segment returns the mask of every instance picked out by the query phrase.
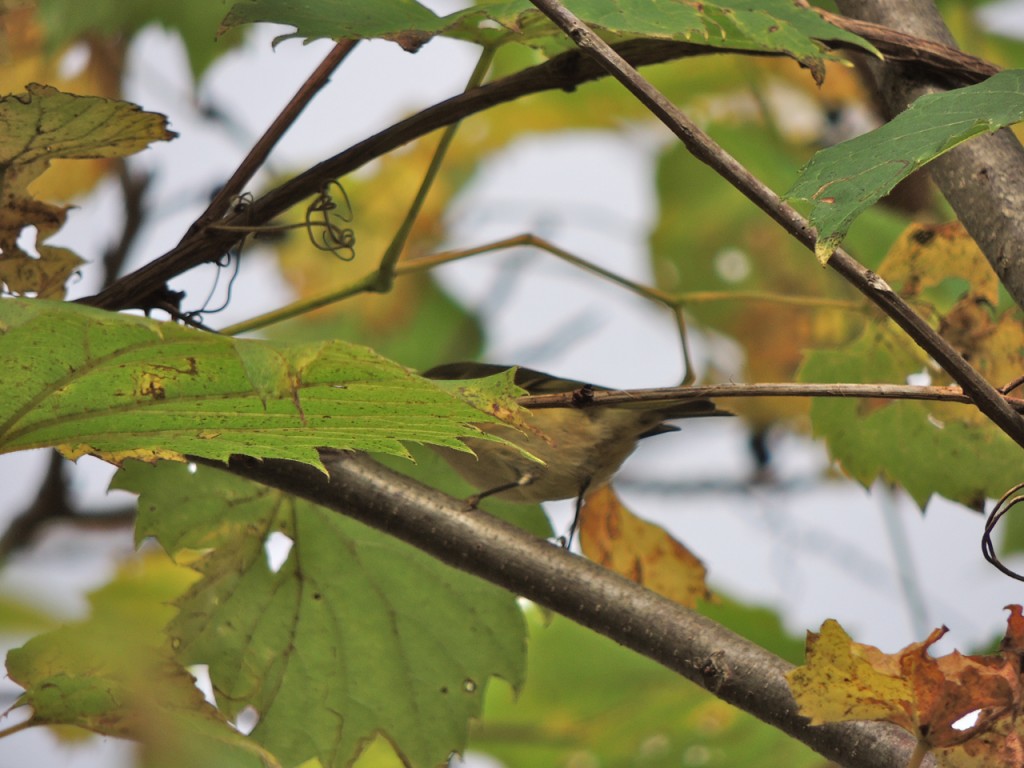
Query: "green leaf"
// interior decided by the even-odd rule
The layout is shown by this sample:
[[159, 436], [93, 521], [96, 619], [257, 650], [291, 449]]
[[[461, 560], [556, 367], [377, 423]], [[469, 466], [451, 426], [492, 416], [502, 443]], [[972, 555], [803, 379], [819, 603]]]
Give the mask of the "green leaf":
[[469, 749], [490, 754], [508, 766], [600, 765], [604, 768], [666, 768], [689, 764], [717, 768], [747, 765], [821, 766], [821, 758], [794, 739], [723, 702], [652, 661], [621, 648], [611, 641], [557, 616], [545, 627], [535, 610], [530, 612], [530, 672], [522, 693], [515, 697], [505, 686], [495, 686], [488, 694], [483, 721], [473, 732]]
[[[0, 282], [11, 292], [20, 294], [32, 292], [44, 297], [62, 297], [64, 282], [83, 262], [69, 250], [43, 244], [64, 224], [67, 209], [36, 200], [28, 191], [29, 184], [43, 173], [55, 158], [108, 158], [125, 156], [143, 150], [150, 142], [171, 139], [176, 135], [167, 130], [165, 116], [141, 111], [139, 107], [122, 101], [64, 93], [50, 86], [29, 84], [26, 92], [0, 98]], [[17, 244], [23, 228], [36, 226], [39, 259], [25, 253]]]
[[[192, 475], [184, 465], [131, 465], [117, 477], [115, 486], [141, 492], [138, 537], [154, 536], [175, 556], [187, 549], [209, 551], [194, 567], [204, 576], [179, 602], [180, 613], [169, 629], [182, 664], [207, 663], [220, 708], [230, 716], [251, 705], [261, 718], [251, 736], [292, 766], [315, 756], [326, 766], [347, 766], [376, 733], [382, 733], [410, 766], [435, 766], [464, 746], [469, 717], [478, 716], [488, 678], [497, 674], [518, 688], [524, 673], [524, 625], [513, 595], [441, 564], [413, 548], [333, 512], [205, 466]], [[294, 541], [287, 560], [276, 573], [268, 567], [264, 544], [275, 530]]]
[[224, 3], [207, 0], [133, 0], [127, 3], [120, 0], [92, 0], [86, 4], [73, 0], [38, 0], [38, 16], [46, 34], [46, 47], [52, 54], [74, 40], [87, 35], [129, 37], [145, 26], [155, 23], [180, 32], [195, 77], [201, 75], [217, 56], [224, 53], [242, 39], [239, 35], [228, 41], [216, 38], [214, 33], [224, 11]]
[[338, 341], [300, 345], [233, 339], [148, 319], [114, 314], [78, 305], [32, 300], [0, 301], [0, 386], [6, 394], [0, 403], [0, 452], [59, 445], [71, 457], [89, 453], [117, 462], [127, 457], [180, 459], [185, 454], [225, 461], [232, 454], [292, 459], [320, 466], [318, 447], [408, 455], [402, 441], [430, 443], [465, 450], [459, 436], [479, 436], [480, 432], [466, 423], [493, 421], [492, 417], [367, 348]]
[[[849, 475], [867, 487], [877, 479], [902, 485], [923, 509], [933, 493], [976, 508], [986, 498], [998, 497], [1024, 475], [1024, 465], [1018, 445], [970, 406], [904, 401], [885, 401], [821, 398], [812, 401], [811, 414], [815, 435], [825, 438], [831, 455]], [[839, 349], [809, 351], [797, 378], [803, 382], [903, 383], [909, 375], [920, 372], [926, 365], [919, 352], [899, 330], [889, 323], [869, 326], [859, 338]]]
[[115, 580], [90, 596], [92, 615], [88, 620], [48, 632], [9, 652], [7, 659], [8, 676], [25, 689], [16, 706], [32, 707], [31, 725], [75, 725], [101, 734], [137, 739], [143, 747], [142, 755], [148, 766], [216, 765], [228, 768], [263, 768], [279, 765], [274, 758], [230, 726], [216, 710], [205, 702], [189, 673], [173, 661], [162, 629], [176, 612], [167, 603], [180, 595], [196, 577], [192, 572], [174, 565], [163, 555], [150, 554], [121, 568]]
[[[811, 9], [787, 0], [748, 0], [744, 2], [680, 2], [676, 0], [582, 0], [573, 4], [573, 11], [603, 35], [612, 40], [640, 37], [693, 42], [710, 46], [764, 52], [783, 52], [822, 75], [820, 59], [828, 53], [821, 40], [843, 40], [877, 53], [868, 41], [829, 24]], [[553, 53], [572, 47], [559, 30], [527, 0], [509, 0], [479, 4], [441, 18], [413, 0], [379, 0], [373, 3], [339, 3], [328, 0], [299, 4], [273, 0], [244, 0], [235, 4], [222, 24], [221, 30], [252, 22], [274, 22], [296, 26], [295, 36], [310, 38], [390, 38], [412, 52], [439, 33], [491, 46], [515, 40]]]
[[993, 132], [1024, 119], [1024, 70], [1010, 70], [998, 73], [982, 83], [944, 93], [921, 96], [905, 111], [878, 129], [820, 152], [801, 170], [799, 178], [787, 194], [786, 198], [812, 201], [810, 220], [818, 231], [817, 255], [824, 264], [839, 245], [854, 219], [889, 192], [904, 178], [949, 150], [977, 135]]

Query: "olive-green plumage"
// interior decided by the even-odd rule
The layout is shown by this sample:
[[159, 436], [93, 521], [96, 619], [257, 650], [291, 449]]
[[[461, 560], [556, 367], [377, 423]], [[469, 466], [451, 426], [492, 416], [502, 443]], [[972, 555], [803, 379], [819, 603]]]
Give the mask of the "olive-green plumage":
[[[482, 493], [507, 486], [498, 496], [512, 501], [533, 502], [579, 497], [607, 483], [634, 449], [639, 439], [679, 429], [666, 420], [729, 414], [720, 410], [708, 399], [678, 399], [609, 405], [591, 404], [567, 407], [532, 409], [530, 416], [530, 430], [522, 431], [508, 425], [478, 424], [481, 430], [503, 438], [542, 460], [543, 464], [533, 461], [515, 448], [485, 439], [466, 438], [465, 443], [477, 455], [446, 448], [436, 449], [464, 478]], [[531, 394], [582, 392], [587, 386], [594, 391], [608, 391], [600, 387], [591, 387], [583, 382], [556, 378], [527, 368], [518, 368], [514, 382]], [[440, 380], [456, 380], [482, 378], [504, 372], [509, 366], [460, 361], [439, 366], [422, 373], [425, 377]]]

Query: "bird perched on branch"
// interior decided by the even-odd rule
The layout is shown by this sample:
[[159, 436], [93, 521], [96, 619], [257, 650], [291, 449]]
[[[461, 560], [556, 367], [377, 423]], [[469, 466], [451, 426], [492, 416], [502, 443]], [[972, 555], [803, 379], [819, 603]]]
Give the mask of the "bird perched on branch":
[[[573, 405], [530, 409], [527, 431], [521, 431], [507, 424], [482, 423], [478, 425], [482, 431], [501, 437], [542, 460], [543, 464], [533, 461], [514, 447], [486, 439], [464, 438], [464, 442], [477, 455], [448, 448], [436, 449], [464, 478], [480, 492], [474, 501], [493, 494], [512, 501], [529, 502], [576, 498], [579, 504], [585, 495], [607, 483], [634, 449], [639, 439], [680, 429], [666, 421], [677, 419], [731, 414], [717, 409], [711, 400], [692, 398], [602, 405], [593, 401], [593, 392], [609, 390], [577, 381], [557, 378], [528, 368], [517, 368], [514, 382], [531, 394], [573, 393]], [[481, 378], [501, 373], [511, 367], [473, 362], [457, 362], [438, 366], [423, 373], [424, 377], [437, 380], [460, 380]]]

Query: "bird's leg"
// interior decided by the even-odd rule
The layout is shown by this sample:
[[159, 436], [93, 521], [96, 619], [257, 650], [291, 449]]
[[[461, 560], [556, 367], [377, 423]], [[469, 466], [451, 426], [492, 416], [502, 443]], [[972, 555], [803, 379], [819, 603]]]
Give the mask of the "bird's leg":
[[581, 487], [576, 498], [574, 516], [566, 536], [559, 536], [557, 540], [558, 544], [564, 549], [569, 550], [580, 522], [581, 512], [583, 506], [585, 494], [591, 481], [588, 478]]
[[537, 479], [536, 475], [529, 472], [524, 472], [517, 480], [497, 486], [467, 498], [466, 503], [470, 509], [475, 509], [480, 501], [488, 497], [516, 488], [522, 487], [528, 485]]

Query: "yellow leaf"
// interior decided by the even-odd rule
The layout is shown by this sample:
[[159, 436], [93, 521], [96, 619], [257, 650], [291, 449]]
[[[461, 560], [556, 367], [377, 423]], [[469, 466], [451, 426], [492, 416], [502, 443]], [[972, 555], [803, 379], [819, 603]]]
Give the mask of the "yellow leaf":
[[[925, 641], [912, 644], [895, 654], [886, 654], [874, 647], [853, 642], [835, 620], [827, 620], [819, 633], [808, 633], [806, 664], [786, 675], [801, 712], [815, 724], [853, 720], [884, 720], [902, 726], [936, 754], [938, 765], [965, 768], [987, 765], [1020, 765], [1024, 749], [1023, 732], [1015, 717], [1024, 702], [1022, 695], [1021, 660], [1024, 655], [1024, 617], [1020, 606], [1010, 606], [1011, 614], [1001, 652], [988, 655], [965, 656], [957, 652], [935, 658], [928, 651], [946, 632], [945, 628], [934, 630]], [[962, 718], [975, 712], [978, 720], [968, 728], [961, 724]]]
[[913, 697], [910, 684], [899, 677], [898, 669], [885, 667], [883, 654], [875, 648], [855, 643], [836, 621], [829, 619], [822, 625], [820, 633], [808, 632], [806, 662], [787, 676], [795, 698], [800, 706], [800, 712], [811, 719], [812, 725], [849, 720], [890, 720], [912, 731], [914, 726], [903, 705]]
[[636, 517], [621, 502], [609, 484], [588, 495], [581, 513], [580, 536], [582, 550], [589, 558], [622, 575], [666, 597], [689, 607], [695, 607], [698, 600], [708, 598], [710, 593], [705, 582], [706, 570], [700, 560], [662, 528]]
[[959, 278], [969, 283], [969, 295], [986, 301], [994, 307], [998, 302], [998, 278], [980, 249], [958, 220], [939, 225], [913, 224], [906, 229], [890, 249], [878, 272], [904, 297], [915, 297], [951, 278]]
[[[143, 112], [136, 106], [119, 101], [64, 93], [50, 86], [29, 84], [25, 93], [0, 98], [0, 123], [5, 127], [0, 139], [0, 254], [0, 279], [12, 293], [35, 293], [42, 297], [60, 297], [64, 283], [81, 262], [72, 252], [43, 244], [64, 224], [67, 209], [34, 199], [28, 189], [55, 158], [111, 158], [133, 153], [144, 148], [152, 141], [172, 138], [161, 115]], [[39, 258], [23, 252], [17, 241], [26, 227], [35, 227]]]

